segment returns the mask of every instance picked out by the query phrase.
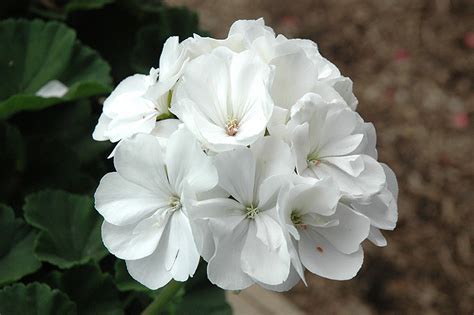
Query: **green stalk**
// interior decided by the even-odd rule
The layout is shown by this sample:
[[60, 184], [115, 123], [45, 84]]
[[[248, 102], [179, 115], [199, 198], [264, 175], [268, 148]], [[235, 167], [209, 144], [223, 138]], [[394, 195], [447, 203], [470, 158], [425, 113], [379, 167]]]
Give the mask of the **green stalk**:
[[168, 302], [173, 299], [178, 292], [184, 284], [184, 283], [172, 280], [163, 288], [159, 294], [152, 303], [147, 306], [145, 310], [140, 315], [156, 315], [163, 311]]

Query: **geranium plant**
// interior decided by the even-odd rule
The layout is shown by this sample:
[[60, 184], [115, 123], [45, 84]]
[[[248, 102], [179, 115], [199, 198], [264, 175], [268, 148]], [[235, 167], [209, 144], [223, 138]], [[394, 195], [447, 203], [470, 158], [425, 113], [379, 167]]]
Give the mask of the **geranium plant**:
[[305, 279], [306, 271], [334, 280], [348, 280], [356, 275], [363, 262], [362, 242], [367, 239], [380, 247], [387, 244], [380, 230], [394, 230], [397, 218], [397, 181], [389, 167], [377, 161], [375, 127], [356, 113], [357, 100], [352, 91], [352, 81], [321, 55], [315, 42], [278, 35], [260, 19], [235, 21], [225, 39], [214, 39], [198, 29], [196, 16], [183, 8], [170, 8], [156, 1], [107, 0], [35, 1], [6, 1], [0, 12], [0, 151], [0, 231], [0, 314], [231, 314], [224, 290], [238, 291], [255, 284], [274, 291], [286, 291]]

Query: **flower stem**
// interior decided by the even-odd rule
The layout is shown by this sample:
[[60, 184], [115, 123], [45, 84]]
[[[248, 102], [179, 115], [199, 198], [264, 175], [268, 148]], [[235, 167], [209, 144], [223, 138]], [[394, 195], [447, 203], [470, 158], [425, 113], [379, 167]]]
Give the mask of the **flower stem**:
[[140, 315], [156, 315], [163, 311], [166, 305], [177, 293], [180, 290], [184, 283], [171, 280], [165, 287], [161, 289], [161, 291], [151, 304], [150, 303]]

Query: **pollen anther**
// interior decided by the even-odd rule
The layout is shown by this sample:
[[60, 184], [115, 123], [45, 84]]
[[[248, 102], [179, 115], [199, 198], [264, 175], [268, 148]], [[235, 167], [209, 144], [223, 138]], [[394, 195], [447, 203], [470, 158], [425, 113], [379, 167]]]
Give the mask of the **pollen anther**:
[[237, 119], [233, 118], [235, 119], [228, 119], [226, 125], [226, 131], [229, 136], [234, 136], [237, 134], [239, 126]]

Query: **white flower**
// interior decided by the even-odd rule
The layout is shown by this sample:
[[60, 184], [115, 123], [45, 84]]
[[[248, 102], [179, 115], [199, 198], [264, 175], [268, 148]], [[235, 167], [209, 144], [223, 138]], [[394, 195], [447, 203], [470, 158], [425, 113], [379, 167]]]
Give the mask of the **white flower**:
[[[317, 85], [312, 91], [316, 93], [322, 92], [320, 88], [328, 89], [332, 89], [331, 93], [336, 92], [352, 110], [356, 110], [358, 104], [358, 100], [353, 93], [352, 88], [353, 84], [350, 78], [342, 76], [338, 68], [332, 63], [320, 54], [317, 44], [310, 40], [304, 39], [285, 39], [293, 45], [300, 47], [304, 51], [306, 55], [314, 64], [318, 70], [317, 75], [318, 81]], [[321, 87], [318, 85], [324, 85]], [[322, 95], [323, 98], [326, 98]]]
[[290, 109], [298, 99], [307, 93], [312, 92], [318, 93], [322, 85], [328, 85], [324, 89], [330, 89], [350, 107], [355, 110], [358, 102], [352, 92], [352, 82], [349, 78], [343, 77], [337, 67], [321, 55], [316, 44], [310, 40], [294, 39], [288, 39], [281, 34], [276, 36], [272, 29], [266, 26], [262, 18], [255, 20], [239, 20], [232, 25], [229, 32], [228, 39], [240, 36], [243, 47], [255, 51], [267, 63], [275, 67], [275, 78], [270, 91], [276, 106], [285, 109]]
[[307, 94], [299, 103], [288, 124], [291, 134], [292, 151], [296, 161], [296, 167], [298, 174], [308, 177], [323, 178], [331, 178], [335, 181], [345, 197], [366, 200], [382, 190], [386, 182], [385, 174], [381, 165], [372, 157], [375, 153], [375, 142], [371, 142], [375, 135], [368, 135], [374, 131], [370, 124], [365, 124], [358, 114], [341, 104], [324, 102], [321, 97], [316, 94]]
[[172, 90], [176, 82], [181, 75], [187, 60], [186, 51], [178, 42], [178, 37], [171, 37], [165, 42], [160, 59], [160, 69], [151, 69], [149, 75], [136, 74], [125, 79], [118, 85], [104, 103], [103, 112], [95, 129], [93, 134], [93, 138], [99, 141], [108, 140], [115, 142], [138, 133], [149, 133], [155, 128], [156, 120], [169, 115], [169, 106], [172, 96]]
[[126, 260], [128, 271], [133, 278], [151, 289], [162, 287], [173, 278], [179, 281], [184, 281], [194, 274], [199, 261], [199, 254], [195, 244], [191, 223], [188, 218], [188, 202], [197, 193], [211, 189], [217, 184], [217, 173], [214, 167], [187, 130], [181, 128], [170, 137], [164, 156], [158, 139], [152, 135], [140, 134], [124, 141], [117, 150], [114, 161], [117, 172], [105, 174], [95, 194], [95, 207], [105, 220], [102, 227], [102, 236], [104, 244], [110, 252], [119, 258]]
[[[282, 229], [277, 215], [276, 206], [278, 190], [272, 181], [273, 177], [294, 172], [290, 151], [288, 146], [284, 143], [271, 137], [264, 137], [249, 148], [242, 148], [218, 154], [215, 158], [215, 163], [219, 176], [219, 185], [225, 192], [220, 198], [216, 197], [197, 202], [193, 207], [193, 216], [209, 220], [208, 225], [211, 231], [214, 242], [213, 247], [214, 251], [208, 260], [208, 276], [210, 281], [227, 290], [238, 290], [246, 288], [256, 282], [272, 285], [280, 285], [287, 279], [290, 271], [290, 258]], [[232, 199], [226, 198], [230, 195]]]
[[252, 47], [253, 43], [256, 39], [261, 37], [268, 38], [275, 38], [275, 33], [271, 27], [266, 26], [263, 17], [255, 20], [238, 20], [233, 23], [229, 29], [228, 38], [234, 37], [239, 38], [242, 42], [242, 48], [247, 49]]
[[164, 151], [162, 152], [166, 152], [167, 144], [169, 139], [174, 132], [178, 130], [178, 129], [182, 123], [177, 119], [165, 119], [163, 120], [157, 121], [155, 127], [151, 132], [150, 134], [156, 137], [158, 140]]
[[252, 53], [248, 51], [236, 54], [225, 48], [217, 48], [210, 53], [199, 57], [188, 63], [182, 78], [176, 87], [176, 95], [173, 99], [171, 111], [177, 116], [203, 145], [212, 151], [219, 152], [229, 150], [236, 147], [250, 145], [263, 135], [272, 112], [273, 102], [268, 92], [268, 88], [271, 83], [271, 68], [262, 62]]
[[[338, 189], [331, 179], [315, 180], [294, 175], [285, 177], [289, 185], [288, 189], [282, 189], [278, 198], [278, 210], [285, 227], [288, 232], [287, 237], [291, 235], [291, 239], [287, 243], [296, 249], [302, 264], [311, 272], [326, 278], [338, 280], [346, 280], [354, 277], [362, 265], [363, 257], [363, 251], [360, 244], [369, 235], [370, 220], [365, 216], [354, 211], [347, 206], [339, 202], [340, 194]], [[293, 263], [296, 269], [300, 268], [294, 258]]]
[[346, 201], [354, 210], [368, 217], [371, 222], [370, 232], [367, 238], [377, 246], [387, 246], [387, 241], [379, 230], [392, 230], [395, 228], [398, 217], [398, 209], [397, 205], [398, 191], [398, 186], [395, 174], [393, 172], [387, 165], [381, 163], [387, 179], [387, 184], [380, 193], [376, 195], [366, 202], [360, 202], [356, 200]]
[[137, 133], [149, 133], [154, 128], [158, 111], [153, 101], [144, 96], [148, 90], [156, 81], [158, 74], [158, 70], [152, 68], [149, 75], [136, 74], [121, 81], [104, 103], [103, 112], [95, 129], [93, 134], [93, 138], [99, 141], [108, 140], [115, 142]]
[[[152, 135], [156, 137], [160, 144], [164, 152], [166, 152], [166, 146], [169, 138], [178, 128], [182, 123], [178, 119], [174, 119], [170, 118], [171, 119], [165, 119], [157, 121], [154, 128], [150, 133]], [[119, 141], [110, 154], [107, 158], [112, 158], [115, 154], [116, 150], [120, 147], [123, 141]]]
[[367, 238], [379, 247], [387, 244], [380, 230], [393, 230], [396, 224], [398, 188], [395, 175], [387, 166], [377, 161], [375, 129], [355, 112], [357, 101], [352, 91], [352, 80], [341, 75], [337, 67], [322, 56], [314, 42], [277, 35], [262, 19], [235, 21], [225, 39], [216, 39], [195, 35], [179, 43], [177, 36], [166, 40], [158, 69], [152, 69], [149, 75], [135, 75], [123, 80], [105, 101], [102, 114], [93, 135], [94, 139], [118, 142], [113, 153], [116, 171], [104, 176], [96, 192], [96, 208], [105, 219], [102, 228], [103, 242], [111, 253], [124, 260], [132, 277], [152, 289], [162, 287], [172, 279], [184, 282], [195, 273], [201, 255], [207, 262], [208, 279], [226, 290], [241, 290], [255, 283], [270, 290], [287, 291], [304, 278], [305, 269], [328, 279], [345, 280], [356, 276], [363, 262], [362, 242]]
[[267, 36], [274, 37], [275, 35], [272, 29], [264, 24], [263, 18], [259, 18], [258, 20], [239, 20], [233, 23], [229, 31], [227, 38], [223, 39], [216, 39], [208, 37], [202, 37], [196, 34], [194, 34], [192, 38], [188, 38], [183, 42], [186, 46], [190, 56], [194, 58], [210, 52], [214, 49], [220, 47], [225, 47], [237, 53], [250, 49], [254, 40], [261, 36]]

